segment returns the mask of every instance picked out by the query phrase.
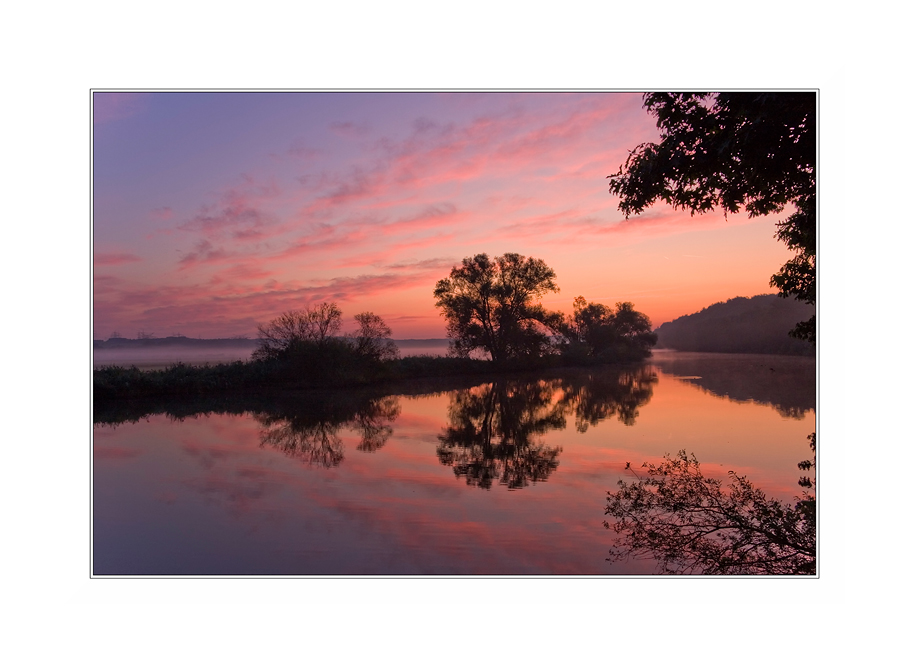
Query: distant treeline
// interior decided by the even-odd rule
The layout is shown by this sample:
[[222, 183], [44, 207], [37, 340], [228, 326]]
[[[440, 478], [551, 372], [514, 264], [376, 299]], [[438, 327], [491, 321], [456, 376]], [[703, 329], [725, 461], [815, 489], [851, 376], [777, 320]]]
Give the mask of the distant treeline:
[[[207, 348], [216, 347], [239, 347], [252, 349], [258, 346], [258, 339], [241, 337], [208, 339], [182, 336], [170, 336], [162, 338], [144, 338], [132, 339], [120, 337], [113, 337], [106, 340], [97, 339], [93, 340], [93, 349], [114, 349], [160, 347], [174, 346]], [[448, 344], [448, 339], [442, 338], [435, 338], [431, 339], [392, 339], [395, 343], [402, 347], [414, 348], [421, 347], [437, 347]]]
[[119, 337], [112, 337], [105, 341], [96, 339], [93, 342], [93, 349], [112, 349], [178, 346], [185, 347], [233, 347], [254, 348], [258, 343], [256, 339], [242, 338], [230, 338], [208, 339], [192, 338], [184, 336], [170, 336], [162, 338], [145, 338], [131, 339]]
[[771, 294], [749, 297], [737, 297], [721, 303], [714, 304], [698, 312], [663, 324], [654, 331], [658, 337], [657, 347], [683, 351], [798, 355], [813, 356], [816, 348], [810, 343], [789, 336], [795, 322], [808, 319], [816, 312], [814, 307], [801, 302]]

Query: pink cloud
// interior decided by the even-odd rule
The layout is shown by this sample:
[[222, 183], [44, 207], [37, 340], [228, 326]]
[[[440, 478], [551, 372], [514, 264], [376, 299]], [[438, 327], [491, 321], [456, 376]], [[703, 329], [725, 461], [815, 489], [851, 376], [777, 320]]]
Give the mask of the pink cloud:
[[319, 198], [334, 206], [366, 198], [378, 196], [380, 192], [380, 188], [384, 183], [384, 172], [380, 167], [367, 171], [358, 166], [354, 166], [346, 177], [336, 178], [329, 181], [333, 186], [330, 191]]
[[415, 250], [437, 246], [450, 245], [459, 241], [463, 241], [463, 235], [451, 233], [447, 234], [436, 234], [421, 238], [391, 244], [385, 248], [377, 247], [367, 253], [351, 256], [343, 260], [336, 260], [336, 265], [344, 267], [359, 266], [387, 266], [395, 261], [401, 252]]
[[265, 321], [286, 310], [299, 308], [304, 305], [328, 301], [344, 302], [369, 300], [379, 295], [399, 292], [420, 285], [430, 285], [439, 272], [434, 269], [344, 277], [302, 285], [283, 285], [274, 282], [268, 290], [256, 286], [230, 283], [224, 276], [204, 284], [152, 287], [131, 285], [126, 281], [111, 279], [103, 293], [95, 292], [94, 314], [95, 326], [101, 329], [132, 326], [141, 327], [175, 328], [185, 331], [202, 331], [214, 336], [231, 335], [229, 331], [240, 333], [254, 330], [257, 323]]
[[449, 257], [443, 257], [441, 258], [434, 258], [408, 263], [404, 262], [388, 265], [387, 268], [398, 269], [449, 269], [457, 264], [456, 259]]
[[220, 237], [224, 231], [230, 231], [234, 236], [255, 235], [275, 222], [275, 216], [268, 212], [267, 208], [281, 193], [279, 186], [272, 180], [262, 182], [246, 174], [242, 174], [240, 183], [227, 188], [221, 195], [217, 204], [207, 204], [202, 206], [194, 217], [179, 226], [179, 230], [201, 232], [207, 236]]
[[212, 263], [232, 259], [232, 256], [222, 247], [215, 248], [207, 239], [203, 239], [197, 242], [193, 251], [184, 255], [179, 261], [181, 270], [195, 265]]
[[[453, 188], [456, 183], [471, 181], [481, 175], [493, 179], [502, 178], [553, 151], [571, 151], [584, 143], [582, 130], [615, 114], [611, 106], [591, 103], [567, 114], [565, 108], [529, 113], [511, 109], [497, 115], [480, 117], [464, 125], [440, 124], [426, 118], [415, 121], [411, 135], [402, 141], [378, 140], [360, 163], [354, 163], [345, 174], [325, 172], [298, 177], [303, 187], [296, 195], [300, 212], [282, 222], [272, 207], [278, 186], [263, 186], [247, 175], [241, 185], [227, 190], [219, 203], [207, 205], [180, 229], [203, 233], [210, 245], [199, 244], [180, 261], [181, 268], [263, 256], [262, 251], [271, 248], [269, 261], [305, 256], [312, 257], [320, 266], [330, 260], [335, 267], [395, 262], [392, 253], [454, 238], [451, 232], [457, 227], [462, 243], [479, 232], [485, 236], [506, 224], [500, 235], [511, 233], [526, 237], [539, 231], [539, 227], [510, 221], [505, 215], [490, 223], [448, 199], [432, 197], [431, 187]], [[350, 216], [332, 225], [326, 224], [356, 206], [358, 210], [394, 210], [407, 202], [419, 212], [401, 216]], [[562, 188], [545, 194], [576, 201], [577, 188]], [[303, 224], [310, 230], [295, 239], [282, 238]], [[351, 124], [335, 124], [338, 132], [361, 132]], [[343, 252], [368, 246], [373, 249], [344, 258]], [[449, 233], [425, 235], [439, 226]], [[590, 164], [589, 157], [578, 160], [579, 168]], [[217, 237], [224, 241], [216, 247], [210, 239]], [[538, 198], [537, 209], [547, 205]]]
[[211, 278], [212, 282], [218, 282], [234, 280], [259, 280], [272, 277], [275, 273], [265, 269], [258, 265], [242, 263], [220, 272]]
[[439, 204], [427, 205], [417, 214], [399, 219], [391, 223], [383, 225], [381, 229], [384, 234], [393, 234], [406, 231], [416, 232], [441, 226], [452, 226], [469, 218], [466, 214], [458, 210], [457, 206], [450, 202], [443, 202]]
[[221, 207], [204, 206], [197, 215], [179, 227], [184, 230], [196, 231], [215, 236], [226, 228], [239, 228], [233, 233], [256, 231], [270, 222], [270, 217], [258, 209], [250, 206], [241, 197], [235, 197]]
[[170, 220], [173, 216], [173, 210], [169, 207], [161, 207], [150, 210], [150, 214], [154, 219], [161, 220]]

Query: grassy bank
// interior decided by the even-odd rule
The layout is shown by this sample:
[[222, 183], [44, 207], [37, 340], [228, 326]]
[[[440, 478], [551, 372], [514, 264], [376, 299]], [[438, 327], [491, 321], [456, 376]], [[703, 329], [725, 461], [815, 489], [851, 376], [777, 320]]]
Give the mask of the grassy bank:
[[[95, 370], [93, 376], [93, 394], [96, 405], [119, 401], [163, 397], [186, 398], [242, 394], [250, 392], [353, 388], [439, 378], [496, 375], [505, 372], [537, 371], [563, 367], [602, 365], [603, 360], [557, 355], [531, 360], [520, 360], [496, 363], [486, 360], [433, 356], [417, 356], [381, 361], [357, 358], [347, 354], [312, 355], [288, 360], [255, 361], [196, 366], [178, 363], [161, 370], [140, 370], [135, 367], [107, 366]], [[641, 356], [633, 358], [609, 360], [615, 362], [639, 361]]]

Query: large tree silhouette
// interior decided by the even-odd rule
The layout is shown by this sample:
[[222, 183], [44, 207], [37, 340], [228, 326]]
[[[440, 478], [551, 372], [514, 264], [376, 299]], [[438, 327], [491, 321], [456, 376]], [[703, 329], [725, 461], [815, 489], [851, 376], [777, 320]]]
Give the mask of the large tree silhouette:
[[[778, 224], [776, 237], [797, 253], [769, 281], [784, 295], [815, 304], [816, 208], [816, 98], [814, 93], [761, 93], [645, 93], [644, 108], [657, 118], [661, 142], [637, 145], [617, 173], [611, 176], [610, 191], [620, 197], [619, 208], [626, 216], [638, 214], [658, 200], [698, 214], [719, 208], [732, 214], [744, 209], [751, 217], [781, 212], [788, 203], [795, 207], [795, 212]], [[814, 342], [816, 338], [815, 316], [796, 325], [790, 335]]]
[[482, 350], [488, 353], [494, 362], [523, 357], [539, 357], [549, 349], [550, 325], [554, 326], [556, 315], [545, 310], [537, 301], [545, 293], [557, 290], [554, 271], [541, 260], [512, 253], [491, 259], [485, 254], [464, 258], [460, 267], [453, 267], [448, 277], [437, 282], [434, 292], [436, 303], [445, 317], [452, 351], [459, 356], [466, 356], [475, 350]]

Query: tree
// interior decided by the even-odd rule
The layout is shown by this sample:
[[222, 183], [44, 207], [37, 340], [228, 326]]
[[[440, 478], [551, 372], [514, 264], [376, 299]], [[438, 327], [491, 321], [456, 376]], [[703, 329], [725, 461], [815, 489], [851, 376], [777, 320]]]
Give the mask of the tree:
[[[676, 458], [667, 455], [661, 465], [644, 464], [645, 476], [631, 485], [619, 480], [619, 491], [609, 494], [605, 513], [618, 519], [611, 526], [618, 536], [607, 560], [614, 562], [635, 558], [651, 558], [658, 562], [661, 572], [673, 574], [814, 574], [816, 570], [816, 515], [814, 494], [806, 490], [793, 506], [768, 497], [744, 477], [730, 472], [730, 486], [725, 490], [720, 481], [702, 476], [697, 458], [681, 450]], [[799, 468], [806, 471], [814, 467], [814, 460], [800, 462]], [[803, 476], [799, 484], [810, 489], [814, 481]], [[809, 438], [814, 451], [815, 437], [813, 433]]]
[[365, 312], [353, 316], [359, 327], [351, 335], [354, 351], [358, 355], [371, 360], [381, 362], [389, 361], [398, 357], [398, 348], [390, 338], [392, 332], [381, 317], [371, 312]]
[[313, 345], [318, 348], [323, 348], [329, 340], [340, 331], [342, 314], [335, 302], [306, 307], [301, 310], [293, 310], [287, 311], [267, 324], [259, 326], [259, 346], [252, 354], [252, 360], [270, 360], [283, 358], [307, 345]]
[[437, 282], [434, 292], [436, 302], [445, 318], [452, 351], [459, 356], [466, 356], [478, 349], [486, 351], [494, 362], [523, 357], [540, 357], [550, 348], [549, 327], [554, 324], [556, 315], [544, 309], [537, 301], [544, 293], [560, 291], [554, 281], [556, 273], [541, 260], [512, 253], [491, 259], [485, 253], [463, 259], [461, 267], [453, 267], [449, 277]]
[[561, 320], [559, 331], [563, 338], [563, 350], [570, 355], [620, 359], [643, 358], [650, 355], [650, 349], [656, 343], [657, 337], [652, 331], [652, 324], [647, 316], [635, 310], [631, 302], [618, 302], [614, 311], [605, 305], [587, 302], [583, 296], [575, 297], [573, 314]]
[[573, 306], [573, 313], [564, 319], [559, 331], [563, 338], [563, 348], [574, 348], [586, 356], [595, 356], [607, 348], [614, 342], [615, 330], [610, 324], [610, 319], [613, 314], [610, 308], [601, 304], [593, 303], [589, 304], [583, 296], [579, 296], [574, 299]]
[[[815, 304], [816, 206], [816, 101], [814, 93], [645, 93], [644, 108], [657, 118], [661, 143], [643, 143], [636, 147], [616, 174], [611, 174], [610, 191], [619, 196], [619, 210], [627, 216], [640, 213], [659, 199], [693, 214], [719, 209], [733, 214], [743, 208], [752, 217], [781, 212], [787, 205], [793, 205], [796, 212], [777, 224], [776, 237], [797, 253], [769, 282], [780, 290], [780, 295]], [[815, 317], [797, 324], [790, 335], [813, 342], [816, 338]]]

